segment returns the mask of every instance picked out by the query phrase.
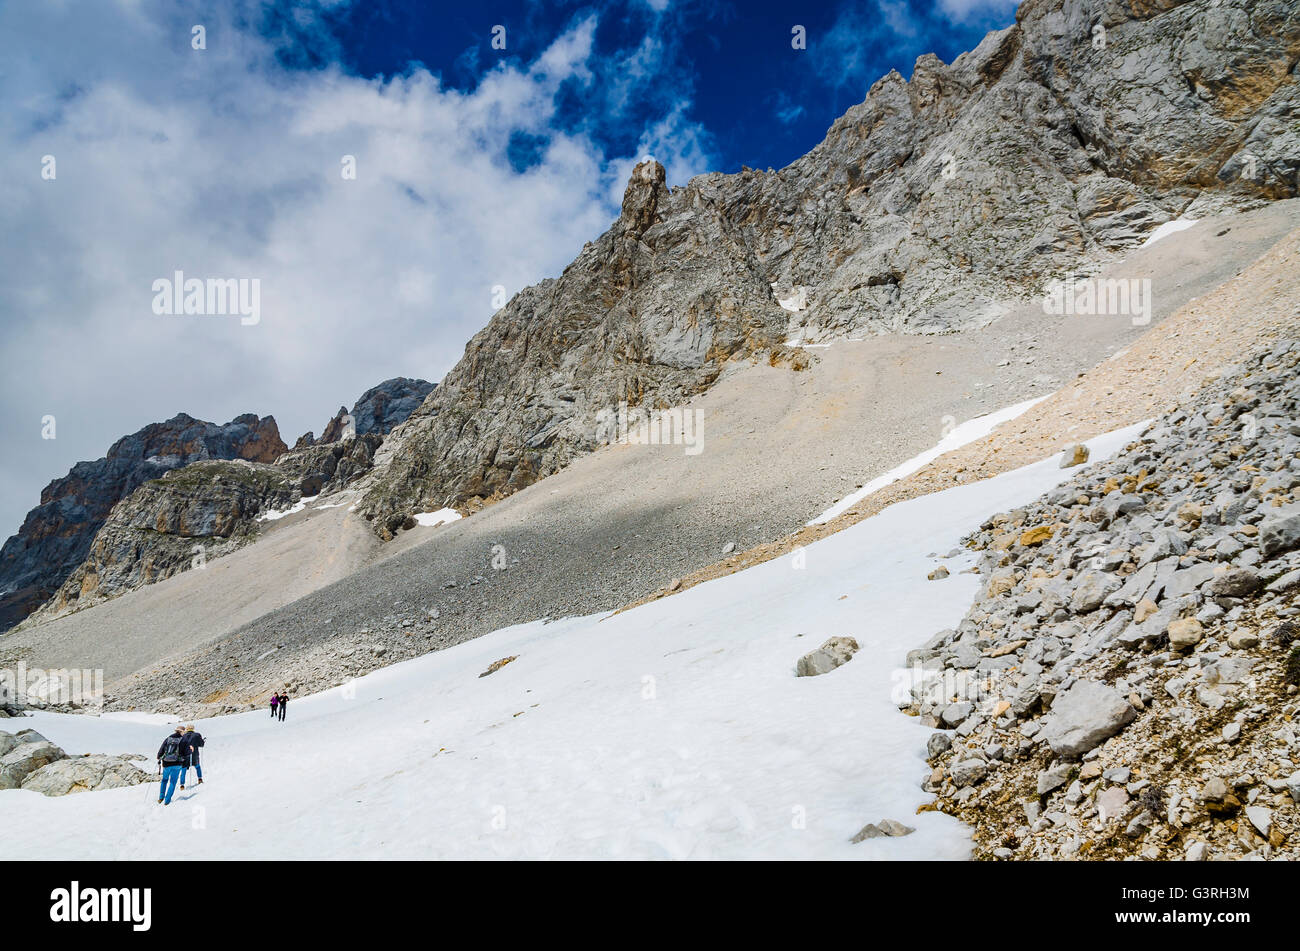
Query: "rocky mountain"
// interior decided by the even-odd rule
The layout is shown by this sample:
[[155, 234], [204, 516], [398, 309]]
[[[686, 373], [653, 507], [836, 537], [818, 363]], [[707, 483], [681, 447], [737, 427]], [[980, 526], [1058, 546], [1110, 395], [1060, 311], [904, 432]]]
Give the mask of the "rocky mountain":
[[[984, 591], [957, 628], [942, 631], [907, 659], [917, 672], [908, 711], [938, 729], [928, 744], [933, 770], [923, 786], [937, 795], [936, 805], [975, 827], [978, 855], [987, 858], [1120, 858], [1137, 853], [1148, 859], [1295, 858], [1299, 854], [1300, 743], [1292, 722], [1300, 710], [1300, 605], [1300, 344], [1287, 340], [1222, 373], [1155, 422], [1120, 454], [1077, 475], [1030, 506], [992, 516], [966, 544], [981, 554]], [[1063, 466], [1079, 460], [1068, 451]]]
[[780, 356], [787, 315], [774, 299], [753, 256], [722, 210], [706, 200], [671, 196], [662, 166], [652, 160], [636, 166], [615, 224], [558, 277], [521, 292], [468, 344], [465, 356], [407, 421], [395, 429], [375, 460], [380, 477], [373, 479], [360, 509], [386, 537], [433, 498], [458, 506], [507, 494], [562, 467], [578, 453], [591, 450], [603, 442], [602, 416], [623, 401], [633, 407], [680, 404], [715, 381], [729, 360], [768, 352]]
[[0, 630], [13, 626], [51, 597], [86, 558], [94, 538], [116, 504], [146, 482], [199, 460], [242, 460], [259, 463], [273, 462], [285, 449], [274, 418], [245, 414], [221, 426], [195, 419], [182, 413], [165, 422], [152, 424], [115, 442], [103, 459], [78, 463], [67, 475], [50, 483], [42, 492], [40, 504], [28, 514], [18, 533], [8, 539], [0, 551]]
[[[620, 406], [632, 419], [687, 403], [739, 363], [760, 360], [799, 371], [812, 357], [796, 344], [862, 334], [957, 332], [986, 324], [1054, 278], [1091, 270], [1143, 239], [1158, 223], [1297, 194], [1300, 16], [1285, 0], [1025, 0], [1013, 24], [947, 65], [930, 55], [919, 57], [909, 80], [890, 72], [808, 154], [784, 169], [703, 175], [670, 189], [657, 161], [639, 163], [628, 184], [618, 219], [558, 276], [521, 291], [468, 343], [464, 357], [438, 386], [403, 377], [383, 382], [329, 421], [318, 443], [309, 432], [278, 465], [293, 499], [356, 484], [364, 493], [357, 508], [386, 539], [421, 512], [451, 506], [466, 512], [516, 491], [615, 438]], [[116, 503], [152, 477], [195, 460], [240, 458], [271, 464], [285, 450], [276, 432], [273, 442], [188, 453], [141, 448], [134, 462], [109, 458], [48, 487], [40, 506], [0, 555], [0, 578], [10, 625], [54, 593], [84, 561], [76, 582], [58, 595], [63, 607], [183, 569], [195, 538], [245, 539], [251, 514], [281, 498], [277, 479], [250, 489], [232, 467], [233, 482], [161, 483], [127, 506], [88, 562], [92, 539]], [[179, 511], [189, 514], [152, 549], [141, 525]], [[222, 528], [213, 534], [191, 534], [191, 524]], [[358, 435], [344, 438], [348, 414]]]
[[[212, 441], [207, 457], [193, 452], [158, 456], [143, 473], [149, 481], [125, 482], [110, 511], [93, 526], [79, 562], [61, 576], [55, 590], [27, 612], [35, 622], [87, 606], [200, 565], [256, 539], [259, 515], [286, 509], [305, 498], [338, 492], [369, 471], [384, 435], [409, 415], [434, 388], [434, 383], [395, 377], [364, 392], [350, 412], [355, 427], [346, 426], [347, 411], [341, 408], [318, 443], [308, 433], [289, 451], [280, 440], [258, 442], [255, 449], [233, 442]], [[88, 470], [83, 477], [88, 493], [103, 492], [100, 470]], [[229, 426], [248, 426], [256, 417], [241, 417]], [[262, 423], [274, 430], [275, 423], [269, 416]], [[113, 447], [115, 451], [136, 437], [129, 437]]]
[[166, 473], [160, 478], [145, 483], [115, 505], [106, 521], [96, 533], [85, 560], [74, 570], [49, 600], [30, 616], [33, 621], [63, 613], [166, 578], [178, 572], [197, 567], [254, 539], [257, 516], [268, 511], [287, 508], [302, 495], [284, 471], [274, 465], [236, 460], [230, 461], [204, 460]]
[[386, 538], [416, 510], [471, 507], [515, 491], [608, 440], [608, 421], [620, 402], [639, 410], [677, 406], [713, 383], [732, 360], [759, 358], [791, 362], [784, 344], [882, 332], [949, 333], [989, 323], [1054, 278], [1090, 271], [1138, 242], [1160, 223], [1298, 194], [1300, 14], [1289, 0], [1025, 0], [1014, 24], [946, 65], [932, 54], [918, 58], [909, 81], [893, 71], [832, 126], [822, 144], [783, 170], [703, 175], [670, 190], [657, 162], [641, 163], [630, 178], [619, 219], [557, 278], [520, 292], [471, 340], [461, 361], [380, 451], [361, 509]]

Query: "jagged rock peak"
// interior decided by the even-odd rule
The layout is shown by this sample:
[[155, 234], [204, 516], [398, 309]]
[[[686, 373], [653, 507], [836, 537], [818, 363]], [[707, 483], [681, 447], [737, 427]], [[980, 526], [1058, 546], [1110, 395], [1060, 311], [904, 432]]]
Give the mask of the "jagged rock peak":
[[[327, 423], [319, 440], [309, 439], [311, 432], [299, 439], [294, 449], [335, 442], [351, 431], [358, 435], [387, 435], [394, 427], [403, 422], [418, 408], [436, 385], [420, 379], [397, 377], [385, 381], [365, 391], [354, 404], [350, 412], [345, 406], [340, 406], [338, 412]], [[347, 426], [350, 416], [352, 427]]]
[[666, 171], [658, 161], [646, 159], [635, 166], [631, 175], [623, 198], [620, 222], [629, 232], [639, 236], [658, 220], [657, 212], [660, 199], [666, 188]]

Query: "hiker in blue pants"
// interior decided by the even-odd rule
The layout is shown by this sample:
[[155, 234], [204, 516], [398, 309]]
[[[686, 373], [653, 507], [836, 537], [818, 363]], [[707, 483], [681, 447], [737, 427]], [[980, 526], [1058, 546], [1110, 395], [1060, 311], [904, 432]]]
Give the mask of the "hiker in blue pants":
[[177, 726], [172, 734], [165, 738], [159, 749], [157, 756], [162, 775], [158, 803], [166, 805], [170, 804], [177, 784], [184, 770], [189, 754], [189, 747], [181, 727]]
[[192, 766], [197, 775], [197, 784], [203, 784], [203, 779], [200, 758], [200, 748], [205, 745], [205, 741], [201, 734], [197, 733], [193, 725], [185, 725], [184, 734], [189, 756], [181, 774], [179, 789], [183, 790], [186, 788], [188, 768]]

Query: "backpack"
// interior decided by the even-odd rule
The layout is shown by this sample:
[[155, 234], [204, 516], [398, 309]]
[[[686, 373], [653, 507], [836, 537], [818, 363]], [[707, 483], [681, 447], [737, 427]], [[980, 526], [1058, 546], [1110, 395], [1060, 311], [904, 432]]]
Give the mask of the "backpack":
[[162, 764], [167, 765], [176, 765], [184, 761], [185, 742], [183, 736], [171, 735], [164, 740], [162, 751]]

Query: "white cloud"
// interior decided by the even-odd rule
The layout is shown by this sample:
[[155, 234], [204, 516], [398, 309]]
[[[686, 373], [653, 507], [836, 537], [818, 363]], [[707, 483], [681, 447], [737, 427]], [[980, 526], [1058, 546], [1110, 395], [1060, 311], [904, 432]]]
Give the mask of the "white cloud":
[[[424, 69], [387, 81], [365, 80], [331, 68], [293, 73], [279, 67], [269, 44], [204, 6], [207, 50], [190, 49], [190, 15], [168, 1], [14, 4], [0, 7], [0, 89], [8, 106], [0, 116], [0, 207], [4, 207], [5, 253], [0, 259], [0, 325], [5, 329], [0, 379], [0, 537], [13, 530], [43, 484], [79, 459], [98, 458], [118, 436], [181, 411], [220, 423], [246, 411], [275, 414], [288, 443], [383, 378], [400, 375], [439, 380], [491, 313], [492, 287], [501, 284], [509, 294], [558, 271], [613, 220], [634, 156], [607, 158], [590, 140], [550, 130], [556, 89], [566, 80], [590, 83], [594, 19], [578, 21], [529, 66], [496, 66], [470, 94], [444, 88]], [[260, 278], [261, 322], [243, 327], [237, 318], [159, 317], [151, 312], [152, 282], [179, 269], [194, 277]], [[662, 151], [675, 177], [707, 168], [700, 130], [679, 110], [646, 130], [642, 148]], [[540, 162], [519, 175], [505, 159], [506, 144], [517, 129], [550, 138]], [[58, 440], [40, 440], [42, 415], [58, 417]], [[41, 156], [56, 156], [57, 179], [41, 180]], [[356, 157], [356, 181], [339, 175], [344, 155]]]
[[940, 9], [958, 22], [967, 23], [983, 18], [995, 16], [1003, 16], [1017, 7], [1020, 0], [939, 0]]

